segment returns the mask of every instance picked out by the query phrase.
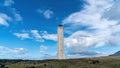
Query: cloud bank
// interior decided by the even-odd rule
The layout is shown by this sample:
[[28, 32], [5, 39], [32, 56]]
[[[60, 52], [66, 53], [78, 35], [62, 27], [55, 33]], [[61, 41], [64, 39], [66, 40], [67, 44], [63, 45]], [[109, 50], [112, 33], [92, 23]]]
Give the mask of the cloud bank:
[[[114, 1], [115, 0], [86, 0], [87, 4], [85, 5], [83, 10], [73, 13], [67, 17], [67, 18], [63, 20], [63, 24], [68, 26], [66, 31], [70, 31], [74, 28], [79, 28], [77, 29], [71, 33], [71, 35], [65, 39], [65, 44], [68, 48], [69, 47], [70, 52], [73, 53], [75, 49], [75, 53], [73, 54], [80, 53], [81, 53], [82, 50], [87, 50], [87, 48], [92, 47], [98, 47], [108, 45], [118, 45], [120, 40], [119, 37], [120, 39], [120, 27], [119, 20], [116, 18], [120, 18], [119, 13], [120, 12], [117, 12], [120, 8], [119, 7], [118, 0]], [[116, 10], [116, 8], [119, 8], [117, 11]], [[84, 27], [84, 29], [82, 28], [80, 27]], [[113, 15], [115, 14], [116, 16]], [[72, 47], [72, 51], [71, 49]]]

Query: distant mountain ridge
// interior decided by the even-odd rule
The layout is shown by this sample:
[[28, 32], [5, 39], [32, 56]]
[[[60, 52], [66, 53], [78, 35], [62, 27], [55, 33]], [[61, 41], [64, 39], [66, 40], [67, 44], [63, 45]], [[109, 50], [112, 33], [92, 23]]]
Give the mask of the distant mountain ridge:
[[120, 56], [120, 51], [117, 52], [109, 56]]

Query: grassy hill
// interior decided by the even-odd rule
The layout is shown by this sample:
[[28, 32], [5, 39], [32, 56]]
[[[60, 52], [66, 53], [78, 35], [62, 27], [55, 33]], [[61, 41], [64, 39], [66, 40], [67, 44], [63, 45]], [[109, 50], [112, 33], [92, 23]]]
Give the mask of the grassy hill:
[[105, 57], [91, 58], [72, 59], [62, 60], [0, 60], [0, 66], [3, 65], [3, 67], [0, 67], [1, 68], [120, 68], [120, 56], [109, 56]]

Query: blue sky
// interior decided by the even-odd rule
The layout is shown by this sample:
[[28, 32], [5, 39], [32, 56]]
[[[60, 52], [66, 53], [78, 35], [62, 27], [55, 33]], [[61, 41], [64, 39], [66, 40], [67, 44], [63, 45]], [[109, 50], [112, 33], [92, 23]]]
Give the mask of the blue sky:
[[120, 10], [119, 6], [120, 1], [118, 0], [89, 0], [37, 0], [28, 0], [30, 1], [24, 0], [0, 0], [0, 59], [52, 59], [56, 58], [57, 48], [57, 28], [60, 23], [64, 26], [65, 45], [65, 49], [66, 57], [69, 58], [93, 57], [100, 56], [106, 56], [110, 54], [112, 54], [120, 50], [120, 42], [119, 44], [120, 38]]

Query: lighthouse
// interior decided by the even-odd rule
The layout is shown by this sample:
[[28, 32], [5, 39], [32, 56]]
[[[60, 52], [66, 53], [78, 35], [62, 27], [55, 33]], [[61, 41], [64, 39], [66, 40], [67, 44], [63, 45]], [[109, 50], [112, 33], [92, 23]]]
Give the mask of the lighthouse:
[[58, 28], [58, 46], [57, 55], [57, 59], [65, 59], [64, 46], [64, 29], [62, 25], [59, 25]]

